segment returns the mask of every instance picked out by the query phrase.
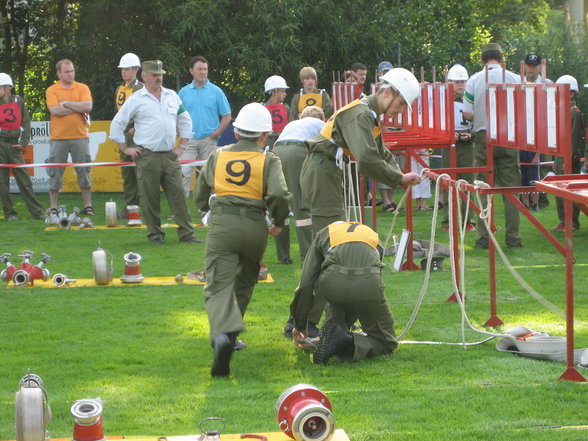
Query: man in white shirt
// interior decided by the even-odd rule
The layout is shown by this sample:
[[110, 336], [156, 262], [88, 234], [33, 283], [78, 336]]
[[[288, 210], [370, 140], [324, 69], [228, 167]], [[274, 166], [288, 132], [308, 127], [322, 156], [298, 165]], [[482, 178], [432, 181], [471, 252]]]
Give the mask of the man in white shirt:
[[[473, 130], [475, 134], [474, 166], [478, 167], [487, 166], [486, 125], [486, 69], [488, 73], [488, 80], [490, 84], [502, 83], [503, 73], [501, 66], [503, 58], [501, 46], [496, 43], [490, 43], [483, 46], [481, 60], [484, 66], [483, 70], [473, 75], [467, 80], [463, 106], [463, 115], [468, 120], [473, 121]], [[520, 186], [521, 178], [519, 163], [519, 152], [515, 149], [496, 146], [493, 149], [494, 187], [509, 187]], [[503, 195], [506, 229], [505, 237], [506, 245], [510, 248], [520, 248], [522, 245], [519, 233], [520, 218], [518, 209]], [[487, 249], [489, 241], [488, 233], [481, 218], [478, 223], [478, 232], [476, 238], [476, 248]], [[506, 83], [520, 83], [520, 77], [514, 73], [506, 70], [505, 75]], [[478, 173], [477, 179], [487, 182], [487, 173]]]
[[[165, 234], [161, 228], [160, 213], [160, 185], [164, 191], [178, 227], [179, 240], [185, 242], [202, 242], [194, 238], [192, 221], [183, 189], [180, 159], [192, 134], [192, 122], [179, 97], [175, 92], [162, 86], [164, 72], [161, 60], [143, 61], [141, 75], [145, 86], [130, 97], [124, 104], [111, 123], [110, 138], [118, 144], [119, 150], [132, 158], [136, 163], [141, 211], [148, 229], [148, 239], [155, 244], [163, 244]], [[128, 147], [125, 141], [124, 130], [130, 122], [134, 122], [135, 132], [133, 138], [135, 146]], [[176, 133], [180, 134], [180, 145], [175, 147]]]

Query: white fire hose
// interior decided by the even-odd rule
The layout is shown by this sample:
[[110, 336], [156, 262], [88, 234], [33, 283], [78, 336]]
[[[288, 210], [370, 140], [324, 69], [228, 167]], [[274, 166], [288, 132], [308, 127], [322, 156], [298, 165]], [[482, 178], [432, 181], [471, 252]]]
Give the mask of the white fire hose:
[[15, 399], [15, 417], [16, 441], [45, 441], [51, 438], [46, 429], [52, 417], [52, 413], [48, 403], [48, 398], [41, 379], [38, 375], [28, 373], [20, 380], [20, 389], [16, 392]]

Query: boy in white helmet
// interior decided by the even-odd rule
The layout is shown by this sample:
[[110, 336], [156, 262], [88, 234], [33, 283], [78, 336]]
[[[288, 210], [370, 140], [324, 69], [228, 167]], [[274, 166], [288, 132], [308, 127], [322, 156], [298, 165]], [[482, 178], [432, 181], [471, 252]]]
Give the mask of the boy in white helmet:
[[[419, 83], [412, 73], [405, 69], [397, 68], [389, 71], [380, 78], [381, 86], [376, 93], [351, 103], [337, 111], [327, 122], [319, 135], [307, 141], [308, 153], [302, 167], [301, 176], [301, 186], [302, 194], [309, 204], [312, 222], [313, 236], [325, 227], [335, 221], [346, 220], [345, 205], [343, 197], [343, 177], [342, 164], [353, 156], [358, 166], [359, 172], [393, 188], [399, 185], [414, 185], [420, 183], [420, 176], [414, 172], [404, 174], [397, 165], [392, 154], [383, 144], [380, 125], [380, 115], [384, 114], [390, 118], [401, 112], [414, 101], [420, 92]], [[324, 306], [324, 300], [316, 298], [315, 305], [309, 316], [309, 332], [319, 322]]]
[[[20, 96], [12, 94], [13, 82], [10, 76], [5, 73], [0, 73], [0, 163], [9, 164], [22, 164], [26, 162], [21, 151], [28, 145], [31, 136], [30, 119], [29, 114]], [[19, 221], [18, 215], [13, 207], [9, 192], [9, 180], [11, 169], [21, 194], [31, 214], [31, 219], [44, 219], [43, 209], [35, 195], [27, 168], [0, 168], [0, 196], [3, 207], [5, 220], [10, 221]]]
[[[466, 68], [460, 64], [454, 64], [449, 70], [447, 76], [447, 81], [453, 84], [454, 92], [454, 119], [455, 129], [456, 167], [473, 167], [473, 141], [472, 124], [463, 116], [463, 99], [466, 83], [469, 77], [468, 73]], [[443, 230], [449, 230], [449, 221], [448, 198], [447, 192], [444, 192], [443, 202], [444, 214], [444, 218], [442, 222]], [[442, 168], [450, 168], [450, 150], [445, 148], [442, 151]], [[475, 230], [475, 225], [471, 222], [473, 210], [469, 209], [468, 213], [466, 229], [470, 231]], [[473, 173], [458, 173], [457, 179], [463, 179], [470, 183], [473, 183]], [[465, 216], [467, 205], [465, 201], [462, 202], [462, 212]]]
[[[215, 150], [208, 159], [197, 181], [194, 193], [194, 201], [200, 210], [211, 212], [206, 245], [206, 284], [204, 288], [205, 305], [210, 323], [210, 339], [214, 354], [211, 376], [228, 376], [230, 372], [230, 361], [237, 335], [245, 329], [243, 318], [258, 279], [260, 261], [266, 248], [268, 232], [274, 236], [280, 233], [289, 212], [288, 200], [289, 194], [282, 172], [279, 158], [272, 152], [263, 153], [269, 134], [272, 130], [271, 114], [261, 103], [252, 103], [243, 107], [233, 123], [238, 143]], [[266, 221], [266, 209], [271, 217], [272, 225], [268, 228]]]
[[[564, 75], [557, 79], [556, 83], [561, 84], [567, 84], [570, 86], [571, 102], [571, 132], [572, 166], [572, 173], [576, 174], [580, 173], [581, 159], [581, 149], [584, 143], [585, 128], [583, 119], [580, 110], [576, 104], [576, 98], [579, 93], [579, 89], [577, 81], [572, 75]], [[561, 197], [556, 197], [556, 202], [558, 215], [560, 222], [557, 226], [552, 229], [555, 231], [565, 231], [564, 201]], [[555, 155], [554, 160], [554, 172], [557, 174], [564, 174], [564, 158]], [[575, 203], [573, 206], [573, 214], [572, 218], [574, 231], [580, 228], [579, 218], [579, 209]]]
[[[282, 76], [274, 75], [267, 78], [264, 84], [264, 88], [266, 96], [265, 106], [269, 110], [272, 117], [272, 131], [268, 137], [266, 146], [271, 150], [284, 128], [289, 122], [290, 107], [284, 103], [289, 87]], [[290, 256], [290, 234], [289, 223], [287, 220], [281, 233], [275, 237], [276, 248], [278, 260], [283, 264], [292, 264], [293, 260]]]
[[[118, 112], [130, 96], [135, 92], [143, 87], [143, 84], [138, 80], [137, 75], [141, 65], [139, 57], [133, 53], [126, 53], [121, 58], [118, 67], [120, 71], [123, 82], [117, 88], [115, 94], [115, 111]], [[123, 192], [125, 200], [125, 206], [130, 205], [139, 205], [139, 196], [137, 179], [135, 167], [121, 167], [121, 173], [123, 181]], [[134, 123], [131, 122], [125, 131], [126, 146], [136, 146], [133, 140], [134, 128]], [[120, 152], [120, 158], [121, 162], [133, 162], [132, 158], [124, 153]], [[122, 210], [120, 215], [126, 217], [126, 210]]]

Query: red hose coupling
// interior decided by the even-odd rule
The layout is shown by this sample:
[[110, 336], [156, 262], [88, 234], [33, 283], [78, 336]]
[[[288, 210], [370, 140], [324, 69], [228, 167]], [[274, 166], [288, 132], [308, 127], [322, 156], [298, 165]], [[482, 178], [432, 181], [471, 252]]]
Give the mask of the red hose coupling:
[[102, 416], [103, 407], [100, 399], [83, 399], [75, 402], [71, 409], [71, 413], [74, 418], [73, 441], [100, 441], [105, 440], [103, 429]]
[[4, 282], [8, 282], [13, 279], [12, 278], [14, 273], [17, 269], [16, 266], [11, 263], [10, 260], [12, 256], [10, 253], [4, 253], [0, 258], [4, 263], [7, 267], [1, 271], [0, 275], [0, 277]]
[[289, 388], [281, 394], [275, 406], [277, 416], [280, 429], [291, 438], [297, 441], [329, 441], [334, 434], [335, 428], [335, 419], [331, 411], [331, 405], [327, 397], [317, 387], [307, 384], [299, 384]]

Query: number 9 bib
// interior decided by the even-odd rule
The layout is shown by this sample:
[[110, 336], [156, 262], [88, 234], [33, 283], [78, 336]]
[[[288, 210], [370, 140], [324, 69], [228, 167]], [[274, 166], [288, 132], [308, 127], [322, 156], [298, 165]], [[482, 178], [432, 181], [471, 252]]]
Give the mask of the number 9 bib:
[[216, 162], [214, 182], [214, 190], [217, 196], [236, 196], [245, 197], [257, 200], [263, 200], [263, 173], [266, 156], [260, 152], [248, 152], [220, 151]]

